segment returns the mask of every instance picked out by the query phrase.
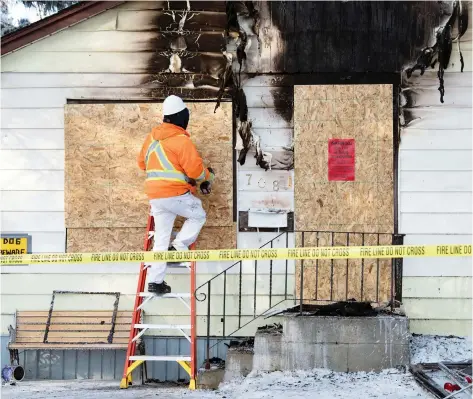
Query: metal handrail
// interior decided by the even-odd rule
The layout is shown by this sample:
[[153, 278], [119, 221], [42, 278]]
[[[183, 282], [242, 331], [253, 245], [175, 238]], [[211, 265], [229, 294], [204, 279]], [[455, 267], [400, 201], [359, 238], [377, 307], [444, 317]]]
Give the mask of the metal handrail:
[[[227, 268], [221, 272], [217, 274], [209, 280], [204, 283], [195, 290], [197, 296], [197, 291], [201, 288], [221, 275], [227, 272], [228, 270], [241, 263], [243, 261], [238, 261]], [[259, 247], [258, 249], [262, 249], [263, 248], [270, 243], [284, 234], [286, 234], [286, 232], [283, 232], [276, 237]]]
[[[259, 315], [256, 310], [257, 298], [258, 260], [254, 260], [254, 289], [251, 295], [242, 294], [242, 271], [243, 261], [241, 260], [231, 265], [201, 285], [194, 291], [196, 300], [202, 302], [207, 300], [207, 357], [206, 368], [209, 368], [210, 349], [216, 345], [210, 346], [211, 314], [211, 293], [212, 283], [218, 278], [223, 276], [223, 309], [221, 321], [223, 324], [222, 337], [230, 337], [255, 320], [259, 318], [283, 302], [289, 300], [298, 301], [300, 308], [299, 313], [302, 314], [304, 301], [334, 302], [334, 260], [330, 259], [330, 298], [321, 298], [318, 291], [319, 273], [319, 259], [315, 260], [315, 298], [304, 298], [304, 260], [300, 260], [300, 282], [299, 289], [300, 297], [296, 298], [296, 294], [288, 294], [288, 259], [285, 260], [285, 280], [284, 293], [273, 293], [273, 259], [266, 259], [265, 262], [269, 261], [269, 273], [264, 276], [269, 278], [269, 307]], [[388, 233], [350, 232], [305, 230], [301, 231], [295, 230], [282, 232], [261, 246], [260, 249], [270, 245], [273, 249], [274, 242], [284, 236], [286, 237], [286, 247], [289, 247], [289, 234], [301, 234], [301, 241], [298, 246], [305, 247], [306, 237], [315, 232], [316, 245], [318, 248], [320, 236], [330, 234], [328, 240], [333, 247], [335, 235], [346, 235], [346, 246], [350, 245], [350, 235], [361, 235], [361, 245], [365, 246], [365, 237], [376, 236], [376, 245], [380, 245], [380, 236], [390, 236], [392, 245], [403, 245], [403, 235]], [[238, 316], [238, 328], [226, 335], [226, 303], [227, 275], [230, 269], [234, 268], [239, 265]], [[391, 310], [393, 310], [395, 297], [400, 295], [401, 291], [399, 278], [402, 274], [402, 258], [391, 259], [391, 284], [390, 295]], [[241, 320], [243, 315], [242, 310], [242, 297], [253, 295], [253, 317], [242, 325]], [[365, 260], [361, 257], [361, 278], [358, 283], [360, 288], [360, 299], [364, 300], [365, 289], [364, 282]], [[376, 302], [379, 302], [380, 259], [376, 259]], [[354, 280], [350, 281], [348, 277], [349, 260], [346, 260], [346, 300], [348, 300], [348, 289], [350, 283], [357, 284]], [[273, 305], [273, 299], [275, 295], [285, 297]], [[197, 292], [207, 286], [206, 292]], [[399, 280], [399, 285], [395, 287], [395, 279]]]

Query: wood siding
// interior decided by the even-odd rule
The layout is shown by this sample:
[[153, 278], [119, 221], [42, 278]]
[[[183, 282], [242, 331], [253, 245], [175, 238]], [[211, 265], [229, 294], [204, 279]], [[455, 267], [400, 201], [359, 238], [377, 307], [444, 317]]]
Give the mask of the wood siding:
[[[130, 2], [77, 24], [2, 57], [1, 92], [0, 175], [2, 232], [31, 232], [33, 252], [65, 252], [64, 199], [64, 106], [68, 101], [87, 100], [98, 101], [107, 100], [158, 101], [171, 91], [188, 99], [203, 98], [215, 100], [225, 62], [221, 52], [226, 24], [224, 2], [191, 2], [193, 11], [203, 12], [197, 25], [187, 25], [191, 33], [184, 39], [188, 54], [182, 57], [182, 65], [173, 65], [180, 73], [162, 75], [171, 65], [163, 30], [167, 26], [162, 11], [168, 3], [179, 12], [185, 11], [186, 2]], [[264, 148], [279, 156], [293, 139], [291, 84], [281, 73], [360, 72], [397, 72], [414, 61], [440, 23], [437, 2], [410, 2], [403, 5], [393, 2], [259, 2], [260, 20], [259, 36], [251, 33], [242, 75], [249, 116]], [[402, 132], [399, 172], [400, 232], [406, 234], [405, 243], [442, 243], [471, 242], [471, 226], [467, 203], [471, 198], [471, 109], [472, 31], [470, 27], [461, 42], [465, 66], [461, 74], [459, 54], [455, 45], [445, 76], [445, 104], [439, 102], [437, 70], [428, 69], [422, 77], [413, 76], [406, 87], [407, 103], [402, 102], [409, 124]], [[44, 310], [48, 308], [52, 289], [64, 289], [71, 284], [78, 290], [114, 290], [114, 283], [124, 290], [123, 307], [130, 309], [136, 281], [137, 264], [109, 265], [37, 265], [30, 267], [5, 267], [2, 282], [2, 333], [6, 332], [15, 309]], [[404, 265], [406, 305], [414, 332], [440, 333], [465, 335], [471, 328], [470, 299], [463, 294], [458, 298], [441, 287], [452, 287], [454, 277], [471, 277], [471, 259], [432, 259], [407, 259]], [[266, 186], [263, 190], [247, 183], [249, 177], [271, 183], [276, 179], [294, 179], [292, 171], [272, 170], [265, 172], [255, 164], [254, 153], [249, 151], [245, 165], [237, 165], [237, 196], [240, 210], [270, 205], [294, 210], [294, 189], [274, 191]], [[266, 243], [278, 233], [238, 233], [238, 248], [251, 248]], [[425, 283], [441, 289], [442, 295], [435, 299], [436, 310], [425, 311], [433, 291], [426, 292], [408, 288]], [[198, 268], [202, 278], [208, 278], [228, 267], [229, 263], [201, 263]], [[188, 281], [185, 270], [171, 270], [171, 286], [185, 288]], [[279, 290], [284, 282], [284, 265], [274, 262], [278, 275], [273, 284]], [[464, 308], [462, 312], [446, 319], [450, 299]], [[288, 291], [294, 293], [294, 264], [289, 264]], [[253, 317], [252, 303], [246, 303], [242, 325]], [[220, 315], [212, 318], [212, 334], [221, 333]], [[267, 283], [257, 287], [262, 305], [267, 301]], [[175, 314], [170, 321], [188, 322], [177, 308], [169, 307]], [[253, 265], [249, 261], [242, 266], [246, 278], [254, 274]], [[84, 309], [96, 306], [85, 300], [69, 304]], [[253, 334], [258, 323], [267, 324], [264, 319], [249, 326], [242, 334]], [[205, 332], [205, 320], [199, 307], [199, 332]], [[235, 71], [239, 68], [234, 44], [230, 43], [226, 50], [234, 52]], [[232, 315], [227, 323], [227, 333], [239, 321]], [[262, 280], [267, 279], [268, 264], [261, 264]], [[46, 282], [42, 291], [32, 277]], [[17, 292], [3, 293], [4, 288], [17, 287]], [[285, 240], [278, 240], [274, 246], [285, 246]], [[245, 74], [253, 72], [263, 73], [262, 77]], [[173, 32], [169, 36], [177, 41], [179, 36]], [[199, 46], [193, 41], [199, 35]], [[414, 19], [418, 24], [405, 24]]]
[[[411, 115], [412, 121], [402, 128], [399, 161], [399, 230], [406, 235], [405, 244], [427, 244], [472, 243], [472, 140], [471, 103], [473, 87], [470, 73], [452, 72], [445, 76], [448, 81], [444, 104], [440, 105], [436, 82], [432, 72], [426, 76], [422, 77], [415, 74], [407, 83], [409, 89], [403, 93], [415, 92], [415, 105], [405, 104], [403, 110]], [[468, 335], [471, 330], [471, 313], [472, 293], [471, 289], [472, 263], [471, 256], [457, 259], [404, 259], [403, 300], [407, 313], [411, 320], [411, 330], [418, 333]], [[457, 65], [459, 61], [458, 51], [453, 50], [451, 63]], [[471, 33], [467, 42], [471, 49]], [[471, 69], [471, 62], [464, 67]]]

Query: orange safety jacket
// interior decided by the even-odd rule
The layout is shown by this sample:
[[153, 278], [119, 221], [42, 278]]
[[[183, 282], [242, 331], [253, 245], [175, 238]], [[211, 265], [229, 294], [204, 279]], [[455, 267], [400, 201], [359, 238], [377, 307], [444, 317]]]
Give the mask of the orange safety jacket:
[[138, 156], [138, 166], [146, 172], [145, 191], [149, 199], [164, 198], [182, 195], [189, 191], [195, 194], [196, 186], [191, 184], [190, 178], [197, 183], [205, 181], [212, 181], [214, 176], [208, 169], [203, 166], [203, 162], [188, 132], [180, 127], [169, 123], [162, 123], [149, 133]]

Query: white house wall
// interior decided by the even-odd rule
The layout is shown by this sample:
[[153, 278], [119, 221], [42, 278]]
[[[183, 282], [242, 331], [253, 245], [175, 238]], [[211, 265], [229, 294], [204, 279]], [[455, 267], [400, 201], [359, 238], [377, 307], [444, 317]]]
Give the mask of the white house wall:
[[[148, 87], [142, 83], [145, 79], [150, 53], [145, 53], [152, 33], [138, 30], [144, 29], [143, 20], [153, 18], [147, 13], [140, 12], [140, 23], [131, 30], [127, 21], [136, 9], [150, 8], [150, 2], [132, 2], [108, 11], [2, 57], [2, 86], [0, 154], [1, 222], [2, 233], [27, 233], [32, 235], [32, 252], [64, 252], [66, 240], [64, 221], [64, 107], [68, 99], [85, 99], [140, 100], [147, 99]], [[109, 265], [40, 265], [3, 268], [1, 283], [2, 299], [2, 320], [1, 333], [5, 334], [16, 310], [48, 310], [53, 290], [104, 291], [121, 291], [120, 309], [132, 309], [139, 265], [131, 264]], [[250, 105], [250, 113], [265, 145], [277, 147], [291, 143], [292, 127], [280, 119], [269, 102], [267, 109], [262, 108], [271, 97], [269, 86], [262, 83], [255, 89], [261, 96]], [[160, 319], [157, 315], [165, 313], [169, 323], [188, 323], [188, 309], [168, 302], [165, 306], [156, 302], [145, 309], [148, 320]], [[252, 263], [243, 263], [243, 289], [248, 291], [242, 300], [243, 325], [254, 317], [254, 268]], [[227, 292], [225, 312], [230, 316], [227, 321], [226, 333], [232, 333], [238, 326], [237, 276], [239, 271], [235, 268], [228, 272], [231, 291]], [[269, 262], [261, 262], [257, 280], [257, 313], [269, 308]], [[110, 303], [83, 296], [58, 297], [58, 306], [67, 309], [94, 309], [109, 308]], [[286, 286], [293, 292], [293, 264], [288, 263], [289, 279], [285, 279], [286, 263], [277, 261], [273, 265], [272, 293], [282, 293]], [[222, 334], [222, 293], [216, 292], [212, 298], [212, 315], [211, 334]], [[237, 246], [252, 248], [275, 237], [272, 233], [239, 233]], [[198, 283], [203, 283], [231, 264], [228, 263], [198, 263]], [[189, 292], [188, 271], [173, 269], [167, 279], [174, 291]], [[262, 197], [259, 189], [254, 190], [244, 187], [237, 190], [243, 209], [254, 206]], [[264, 198], [293, 207], [293, 191], [276, 193], [268, 192]], [[202, 315], [206, 314], [206, 302], [198, 302], [198, 334], [206, 334], [206, 323]], [[243, 330], [239, 334], [252, 334], [258, 324], [267, 324], [263, 318]], [[255, 173], [263, 173], [249, 153], [247, 163]], [[287, 245], [284, 239], [274, 242], [275, 247]], [[269, 176], [291, 173], [278, 171], [265, 174]], [[158, 334], [172, 335], [174, 331], [157, 331]], [[214, 284], [212, 291], [221, 289], [221, 284]]]
[[[141, 11], [134, 19], [141, 28], [128, 24], [128, 18], [137, 11], [155, 7], [154, 2], [129, 2], [2, 57], [0, 162], [1, 232], [18, 232], [32, 234], [32, 252], [64, 252], [66, 240], [64, 221], [64, 107], [68, 99], [147, 99], [149, 85], [142, 82], [149, 77], [147, 67], [151, 56], [148, 42], [153, 33], [143, 29], [152, 17]], [[471, 197], [472, 187], [471, 150], [471, 127], [472, 49], [470, 28], [461, 43], [465, 65], [464, 73], [459, 73], [459, 57], [454, 45], [450, 66], [445, 72], [445, 104], [439, 104], [437, 71], [426, 71], [423, 77], [413, 76], [409, 85], [411, 91], [416, 88], [415, 120], [402, 130], [399, 169], [399, 226], [407, 244], [471, 243]], [[466, 335], [471, 331], [471, 258], [404, 259], [403, 298], [414, 332]], [[16, 310], [47, 310], [53, 289], [121, 291], [120, 308], [131, 310], [139, 265], [118, 264], [113, 265], [36, 265], [28, 267], [5, 267], [1, 276], [2, 322], [0, 334], [5, 334]], [[264, 147], [276, 153], [292, 143], [294, 124], [278, 114], [272, 93], [279, 83], [270, 76], [259, 76], [244, 81], [243, 88], [247, 98], [249, 118]], [[255, 164], [254, 153], [249, 151], [245, 165], [238, 166], [236, 191], [240, 210], [269, 205], [294, 210], [294, 188], [276, 191], [266, 184], [263, 188], [253, 185], [254, 179], [264, 177], [266, 182], [293, 177], [293, 171], [274, 170], [265, 172]], [[258, 65], [251, 63], [259, 45], [253, 40], [248, 49], [247, 72], [269, 72], [273, 69], [280, 42], [279, 32], [265, 23], [261, 28], [262, 45]], [[186, 310], [179, 306], [155, 303], [146, 311], [150, 321], [159, 319], [158, 313], [166, 312], [170, 323], [187, 323]], [[273, 289], [282, 296], [287, 282], [289, 294], [294, 290], [294, 264], [288, 263], [289, 280], [285, 279], [286, 263], [277, 261], [274, 265]], [[227, 334], [238, 327], [236, 292], [238, 271], [234, 269], [228, 276], [232, 281], [233, 292], [227, 298]], [[268, 306], [269, 263], [261, 263], [257, 286], [257, 312]], [[261, 245], [275, 237], [278, 233], [238, 233], [238, 248], [250, 248]], [[94, 309], [108, 306], [108, 301], [98, 302], [84, 297], [68, 299], [64, 296], [58, 304], [66, 309]], [[212, 306], [211, 334], [222, 334], [221, 312], [222, 292], [217, 291]], [[180, 289], [188, 291], [187, 271], [173, 270], [169, 278], [173, 291]], [[199, 263], [199, 281], [205, 281], [229, 264]], [[252, 319], [255, 312], [251, 289], [241, 303], [245, 315], [240, 321], [241, 326]], [[254, 287], [254, 268], [250, 261], [241, 266], [246, 290]], [[205, 309], [198, 303], [198, 334], [205, 333]], [[256, 325], [269, 322], [263, 319], [241, 331], [241, 335], [253, 333]], [[274, 246], [286, 246], [285, 239], [278, 239]], [[269, 12], [264, 6], [261, 11], [263, 16]]]
[[[412, 108], [403, 108], [412, 113], [413, 120], [401, 130], [401, 138], [399, 158], [399, 231], [406, 235], [404, 242], [408, 244], [441, 244], [472, 243], [472, 90], [471, 27], [462, 39], [461, 47], [465, 61], [464, 73], [460, 72], [459, 53], [454, 45], [448, 69], [445, 72], [445, 94], [444, 103], [440, 104], [437, 71], [429, 70], [421, 77], [417, 72], [408, 82], [408, 88], [402, 94], [413, 95], [414, 103]], [[458, 258], [434, 258], [404, 259], [403, 277], [403, 302], [410, 320], [411, 331], [418, 333], [437, 334], [471, 335], [472, 295], [472, 257]]]

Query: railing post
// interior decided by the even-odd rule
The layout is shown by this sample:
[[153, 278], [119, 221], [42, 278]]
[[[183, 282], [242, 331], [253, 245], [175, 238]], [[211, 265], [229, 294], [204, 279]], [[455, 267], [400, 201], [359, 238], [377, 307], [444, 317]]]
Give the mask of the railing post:
[[[399, 301], [397, 302], [402, 302], [402, 285], [403, 263], [403, 258], [393, 258], [394, 263], [393, 267], [391, 289], [391, 293], [392, 311], [394, 307], [394, 300]], [[392, 245], [403, 245], [404, 238], [404, 234], [394, 234], [392, 237]]]
[[[349, 276], [349, 259], [347, 259], [346, 262], [346, 300], [348, 300], [348, 296]], [[347, 249], [349, 246], [349, 232], [347, 232], [346, 235], [346, 241]]]
[[[377, 264], [377, 268], [376, 289], [376, 303], [379, 303], [379, 283], [380, 275], [379, 258], [376, 259]], [[377, 237], [377, 246], [381, 245], [380, 244], [380, 235], [378, 232]]]
[[[269, 306], [271, 309], [272, 299], [272, 277], [273, 263], [273, 259], [270, 259], [270, 276], [269, 293]], [[273, 241], [271, 241], [271, 250], [273, 247]]]
[[[333, 288], [334, 264], [334, 260], [332, 257], [331, 262], [331, 266], [330, 285], [330, 301], [333, 301]], [[331, 232], [331, 246], [333, 249], [334, 243], [334, 232]]]
[[[288, 259], [286, 259], [285, 262], [285, 298], [287, 301], [287, 287], [288, 269]], [[288, 238], [289, 232], [286, 232], [286, 248], [288, 248]]]
[[223, 316], [222, 320], [223, 326], [222, 337], [225, 337], [225, 327], [226, 309], [226, 276], [227, 274], [225, 270], [224, 275], [224, 282], [223, 301]]
[[[319, 264], [319, 259], [316, 259], [315, 266], [316, 264], [316, 268], [315, 275], [316, 273], [315, 280], [315, 299], [317, 302], [318, 296], [318, 282]], [[316, 235], [316, 247], [319, 247], [319, 233], [317, 230]]]
[[242, 328], [241, 327], [241, 316], [242, 302], [241, 304], [242, 298], [242, 261], [240, 261], [239, 264], [240, 268], [239, 269], [239, 304], [238, 323], [238, 329]]
[[211, 300], [211, 281], [208, 282], [207, 305], [207, 332], [206, 353], [206, 362], [205, 369], [209, 370], [210, 368], [210, 320]]
[[[301, 262], [300, 284], [300, 315], [302, 315], [303, 309], [303, 291], [304, 271], [304, 259], [302, 259]], [[305, 244], [305, 236], [303, 231], [302, 233], [302, 248], [304, 248]]]
[[257, 272], [258, 262], [259, 261], [255, 260], [255, 266], [254, 283], [254, 317], [256, 317], [256, 307], [257, 289]]
[[[362, 258], [361, 261], [361, 290], [360, 301], [363, 301], [363, 297], [364, 281], [364, 258]], [[362, 245], [360, 246], [364, 246], [365, 244], [365, 233], [362, 233]]]

